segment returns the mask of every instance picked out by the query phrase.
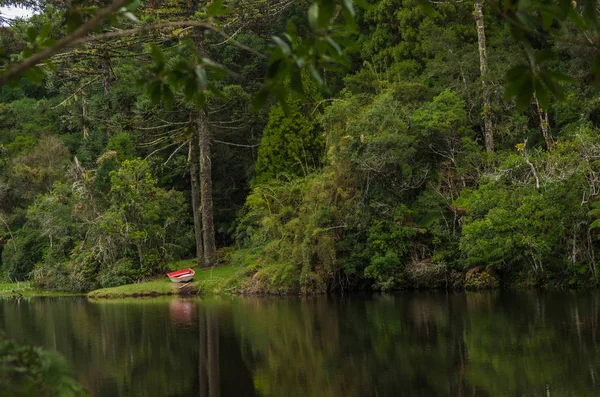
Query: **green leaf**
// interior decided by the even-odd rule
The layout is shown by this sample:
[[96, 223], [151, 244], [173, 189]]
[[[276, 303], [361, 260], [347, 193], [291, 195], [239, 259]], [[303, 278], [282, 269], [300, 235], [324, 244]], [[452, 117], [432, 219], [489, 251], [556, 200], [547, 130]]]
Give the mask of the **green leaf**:
[[208, 86], [210, 92], [218, 98], [225, 100], [229, 99], [227, 95], [221, 90], [217, 87], [214, 85], [212, 84]]
[[204, 58], [201, 58], [202, 63], [212, 69], [216, 69], [223, 70], [223, 66], [220, 64], [208, 58], [202, 57]]
[[303, 96], [305, 94], [302, 79], [301, 70], [299, 69], [295, 69], [291, 76], [290, 82], [291, 88], [299, 94]]
[[600, 228], [600, 219], [596, 219], [590, 224], [589, 228], [590, 230], [598, 228]]
[[558, 99], [563, 99], [565, 95], [565, 90], [557, 83], [558, 81], [569, 82], [573, 80], [570, 77], [558, 72], [548, 71], [541, 71], [538, 73], [538, 77], [552, 95], [553, 95]]
[[534, 94], [540, 105], [542, 109], [547, 110], [549, 107], [549, 97], [548, 92], [542, 83], [539, 79], [535, 79], [534, 82]]
[[591, 210], [587, 213], [587, 215], [592, 216], [598, 216], [596, 217], [600, 216], [600, 209], [596, 208]]
[[310, 65], [309, 68], [311, 75], [315, 81], [319, 86], [323, 86], [324, 85], [324, 81], [321, 76], [317, 69], [316, 69], [314, 65]]
[[156, 104], [160, 102], [161, 96], [161, 85], [160, 81], [153, 81], [146, 86], [146, 92], [148, 96], [149, 96], [153, 104]]
[[542, 18], [542, 26], [544, 30], [548, 30], [551, 26], [555, 18], [555, 13], [550, 10], [546, 8], [540, 10], [540, 14]]
[[230, 13], [232, 11], [222, 6], [224, 5], [222, 0], [213, 0], [211, 4], [206, 8], [206, 13], [208, 17], [216, 17], [226, 15]]
[[133, 0], [123, 7], [122, 6], [122, 11], [123, 9], [126, 11], [132, 12], [136, 10], [139, 6], [141, 4], [141, 0]]
[[326, 39], [329, 44], [334, 48], [336, 52], [340, 55], [342, 54], [342, 49], [340, 45], [336, 42], [335, 42], [331, 36], [327, 36]]
[[531, 72], [530, 67], [524, 64], [520, 64], [515, 66], [507, 71], [506, 75], [506, 79], [505, 98], [508, 99], [517, 95], [525, 79], [530, 78]]
[[334, 13], [334, 4], [333, 0], [321, 0], [320, 5], [318, 19], [319, 28], [326, 29], [330, 24], [332, 20]]
[[127, 18], [136, 23], [140, 23], [140, 21], [133, 13], [129, 12], [124, 12], [123, 15]]
[[531, 99], [533, 95], [533, 80], [532, 76], [527, 77], [529, 78], [524, 79], [518, 90], [516, 101], [517, 108], [522, 111], [531, 103]]
[[202, 91], [198, 91], [196, 97], [195, 95], [196, 100], [196, 104], [199, 108], [203, 108], [205, 106], [206, 102], [206, 97]]
[[57, 67], [55, 63], [50, 59], [48, 59], [44, 61], [44, 65], [51, 71], [53, 72], [56, 71]]
[[517, 106], [519, 110], [524, 110], [531, 102], [531, 98], [533, 94], [533, 75], [529, 66], [521, 64], [512, 68], [507, 72], [506, 77], [507, 83], [505, 93], [505, 98], [508, 99], [512, 97], [516, 97]]
[[160, 72], [164, 69], [165, 63], [164, 55], [161, 49], [157, 45], [153, 44], [151, 46], [151, 53], [156, 66]]
[[195, 95], [198, 91], [198, 87], [197, 86], [192, 79], [191, 81], [187, 81], [185, 85], [183, 87], [183, 92], [186, 99], [187, 100], [191, 100]]
[[24, 58], [30, 57], [34, 53], [34, 49], [30, 47], [25, 47], [21, 53], [21, 56]]
[[272, 38], [282, 51], [284, 55], [289, 56], [291, 53], [291, 49], [289, 45], [282, 39], [276, 36], [273, 36]]
[[557, 59], [557, 56], [554, 51], [548, 50], [542, 50], [537, 52], [536, 51], [534, 58], [537, 65], [539, 65], [546, 62], [553, 61]]
[[373, 8], [374, 7], [365, 0], [354, 0], [354, 4], [355, 2], [357, 5], [365, 10], [369, 10]]
[[349, 15], [351, 15], [352, 18], [354, 18], [356, 13], [353, 5], [353, 1], [351, 0], [344, 0], [343, 2], [343, 6], [347, 11]]
[[169, 86], [163, 83], [162, 88], [162, 96], [163, 102], [165, 105], [167, 109], [171, 109], [174, 105], [175, 101], [174, 93], [173, 92]]
[[567, 14], [567, 18], [578, 28], [583, 29], [585, 28], [585, 23], [584, 19], [580, 16], [576, 8], [571, 7], [568, 12]]
[[83, 24], [83, 19], [81, 10], [75, 9], [73, 9], [68, 13], [66, 27], [67, 25], [67, 33], [71, 33]]
[[547, 71], [543, 72], [550, 76], [553, 80], [560, 82], [570, 83], [574, 82], [574, 81], [573, 77], [558, 71]]
[[23, 77], [24, 77], [28, 80], [34, 84], [40, 85], [43, 81], [46, 76], [43, 70], [39, 67], [35, 66], [25, 70], [23, 73]]
[[271, 79], [276, 77], [279, 74], [283, 64], [283, 62], [281, 59], [277, 59], [270, 64], [267, 70], [267, 78]]
[[50, 33], [52, 28], [52, 24], [51, 23], [47, 23], [45, 24], [44, 24], [39, 33], [39, 37], [38, 35], [40, 41], [47, 39]]
[[32, 26], [30, 26], [26, 31], [28, 42], [32, 43], [35, 42], [36, 39], [38, 34], [36, 29]]
[[256, 94], [253, 99], [253, 105], [255, 109], [259, 109], [263, 107], [266, 103], [270, 95], [269, 91], [267, 87], [265, 87], [260, 90]]
[[319, 4], [315, 1], [309, 8], [308, 13], [308, 17], [310, 26], [316, 31], [319, 27]]
[[205, 69], [199, 65], [195, 67], [195, 72], [197, 77], [200, 83], [205, 88], [208, 84], [208, 78], [207, 73]]
[[44, 40], [39, 43], [44, 47], [50, 47], [55, 44], [56, 40], [49, 38], [48, 38]]

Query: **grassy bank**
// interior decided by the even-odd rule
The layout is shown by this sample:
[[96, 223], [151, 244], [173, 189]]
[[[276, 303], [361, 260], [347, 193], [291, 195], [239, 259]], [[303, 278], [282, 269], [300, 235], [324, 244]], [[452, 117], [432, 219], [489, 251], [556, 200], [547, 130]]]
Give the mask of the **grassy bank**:
[[22, 296], [26, 297], [41, 296], [72, 296], [77, 294], [37, 289], [33, 287], [33, 283], [30, 281], [26, 281], [24, 282], [4, 283], [0, 283], [0, 296]]
[[243, 268], [234, 266], [222, 266], [204, 269], [195, 267], [195, 260], [186, 260], [171, 264], [170, 268], [174, 270], [191, 267], [197, 272], [192, 282], [185, 284], [180, 284], [172, 283], [166, 276], [162, 275], [144, 282], [96, 290], [89, 293], [87, 297], [96, 299], [101, 298], [114, 298], [133, 297], [166, 295], [189, 294], [209, 294], [226, 293], [231, 291], [238, 287], [240, 283], [245, 277]]

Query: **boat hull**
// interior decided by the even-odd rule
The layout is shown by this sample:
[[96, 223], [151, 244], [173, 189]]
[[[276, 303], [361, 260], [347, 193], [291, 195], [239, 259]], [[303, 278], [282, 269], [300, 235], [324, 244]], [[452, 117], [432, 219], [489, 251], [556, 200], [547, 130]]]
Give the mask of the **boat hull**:
[[173, 272], [167, 274], [171, 282], [176, 283], [188, 282], [193, 279], [193, 278], [195, 274], [194, 270], [190, 269], [182, 269], [184, 270], [180, 270]]

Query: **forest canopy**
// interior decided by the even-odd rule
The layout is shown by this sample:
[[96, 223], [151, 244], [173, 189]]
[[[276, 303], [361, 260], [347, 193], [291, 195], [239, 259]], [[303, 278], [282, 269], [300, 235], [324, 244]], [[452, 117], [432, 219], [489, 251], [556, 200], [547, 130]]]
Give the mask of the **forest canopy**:
[[314, 293], [351, 289], [450, 288], [486, 288], [499, 286], [591, 287], [598, 285], [600, 162], [598, 79], [600, 68], [597, 2], [516, 2], [387, 0], [349, 1], [214, 0], [210, 2], [165, 1], [141, 2], [3, 2], [36, 9], [29, 19], [2, 19], [0, 77], [0, 275], [7, 281], [31, 280], [40, 288], [79, 292], [142, 281], [164, 272], [172, 261], [195, 257], [202, 268], [226, 263], [245, 268], [245, 292]]

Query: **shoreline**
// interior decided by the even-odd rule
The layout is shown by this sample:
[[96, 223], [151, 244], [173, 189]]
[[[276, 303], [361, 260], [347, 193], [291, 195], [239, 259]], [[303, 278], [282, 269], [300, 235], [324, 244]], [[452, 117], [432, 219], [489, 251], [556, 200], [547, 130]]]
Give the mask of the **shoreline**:
[[209, 268], [199, 268], [195, 266], [190, 266], [190, 261], [177, 262], [174, 270], [181, 268], [192, 267], [196, 272], [193, 282], [185, 283], [173, 283], [165, 276], [160, 276], [144, 282], [94, 290], [85, 295], [91, 299], [109, 299], [133, 297], [182, 296], [209, 295], [213, 295], [231, 292], [237, 288], [239, 283], [243, 278], [244, 269], [240, 267], [230, 265], [226, 266], [217, 266]]
[[[195, 264], [195, 258], [170, 264], [170, 269], [175, 270], [190, 267], [197, 271], [193, 281], [186, 283], [173, 283], [164, 275], [156, 276], [142, 282], [98, 289], [85, 293], [77, 293], [37, 289], [33, 285], [32, 281], [8, 283], [0, 283], [0, 297], [61, 297], [84, 296], [90, 299], [96, 300], [169, 296], [227, 295], [254, 296], [303, 296], [320, 295], [324, 293], [302, 293], [298, 291], [275, 291], [255, 290], [243, 287], [246, 282], [252, 279], [247, 273], [243, 266], [229, 264], [207, 268], [198, 268]], [[475, 283], [476, 288], [465, 288], [465, 284], [458, 288], [411, 288], [389, 291], [393, 293], [409, 290], [468, 292], [487, 290], [516, 290], [541, 289], [530, 286], [522, 285], [500, 285], [496, 283], [480, 283]], [[541, 290], [574, 290], [570, 288], [558, 288], [546, 287]], [[576, 290], [592, 290], [598, 288], [581, 288]], [[368, 292], [383, 292], [372, 290]]]
[[34, 288], [32, 281], [25, 281], [23, 282], [18, 282], [0, 283], [0, 297], [40, 297], [85, 296], [85, 293], [74, 293], [59, 291], [46, 290]]

